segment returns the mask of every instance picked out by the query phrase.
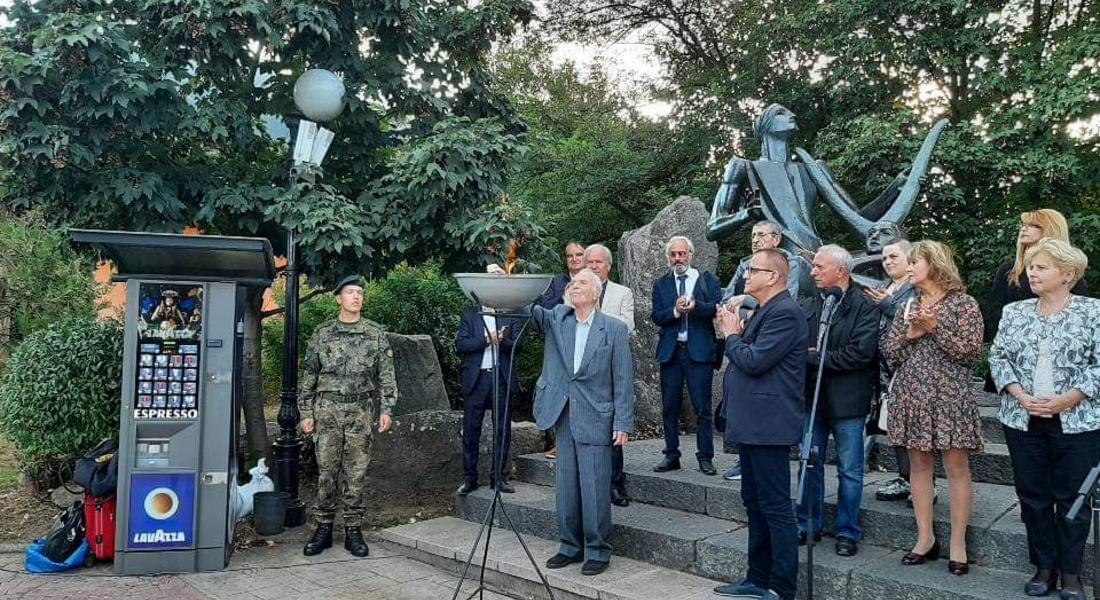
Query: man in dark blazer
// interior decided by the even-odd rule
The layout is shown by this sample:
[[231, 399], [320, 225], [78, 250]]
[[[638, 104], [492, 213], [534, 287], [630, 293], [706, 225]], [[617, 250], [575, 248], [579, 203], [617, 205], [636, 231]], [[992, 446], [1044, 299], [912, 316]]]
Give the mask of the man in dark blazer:
[[653, 470], [660, 472], [680, 469], [679, 430], [682, 392], [685, 382], [697, 419], [697, 458], [700, 470], [707, 475], [714, 475], [711, 393], [714, 369], [717, 363], [713, 322], [722, 293], [720, 283], [713, 273], [697, 270], [691, 266], [694, 250], [691, 240], [683, 236], [673, 236], [666, 245], [666, 256], [671, 271], [655, 280], [652, 293], [652, 320], [661, 328], [655, 357], [660, 366], [665, 444], [664, 458]]
[[[813, 260], [811, 275], [819, 292], [838, 287], [843, 293], [832, 314], [826, 354], [823, 363], [819, 352], [823, 339], [820, 323], [824, 300], [820, 293], [805, 298], [803, 307], [810, 337], [806, 382], [807, 427], [812, 427], [816, 456], [807, 477], [803, 500], [798, 507], [799, 541], [805, 543], [810, 502], [814, 503], [814, 532], [822, 532], [824, 503], [824, 458], [828, 438], [831, 433], [836, 443], [839, 486], [836, 517], [833, 524], [836, 553], [841, 556], [854, 556], [858, 551], [858, 541], [862, 538], [859, 518], [864, 478], [864, 446], [865, 422], [878, 386], [877, 352], [879, 311], [854, 284], [851, 277], [852, 256], [843, 248], [835, 244], [820, 247]], [[808, 422], [818, 370], [824, 364], [816, 418], [812, 425]]]
[[463, 356], [462, 380], [463, 410], [463, 454], [464, 482], [458, 490], [458, 494], [464, 496], [478, 488], [479, 444], [483, 421], [487, 410], [495, 412], [493, 383], [495, 375], [499, 392], [500, 414], [494, 414], [496, 427], [493, 437], [493, 461], [501, 461], [502, 479], [498, 482], [493, 479], [495, 470], [490, 468], [490, 485], [504, 493], [514, 493], [514, 488], [506, 479], [510, 443], [511, 397], [518, 382], [516, 374], [518, 368], [511, 356], [520, 346], [517, 329], [510, 318], [498, 318], [481, 312], [492, 313], [490, 308], [470, 307], [462, 313], [455, 343], [456, 352]]
[[718, 319], [725, 340], [725, 353], [728, 363], [723, 385], [727, 423], [725, 440], [738, 445], [742, 468], [741, 493], [749, 521], [748, 572], [740, 581], [715, 588], [715, 593], [722, 596], [757, 597], [766, 600], [794, 600], [797, 583], [798, 557], [796, 520], [790, 496], [791, 484], [789, 457], [790, 447], [800, 442], [804, 415], [804, 391], [808, 342], [808, 331], [803, 313], [786, 288], [790, 268], [785, 256], [772, 248], [755, 252], [747, 271], [745, 291], [757, 301], [758, 307], [746, 324], [737, 313], [744, 296], [731, 299], [730, 310], [719, 308]]
[[572, 279], [585, 265], [585, 247], [577, 242], [570, 242], [565, 245], [564, 254], [565, 263], [567, 269], [565, 273], [555, 276], [552, 280], [550, 285], [537, 301], [538, 305], [544, 308], [551, 309], [555, 306], [564, 302], [565, 288]]
[[612, 549], [608, 541], [612, 531], [610, 492], [611, 483], [612, 445], [625, 445], [634, 426], [634, 389], [632, 359], [627, 328], [625, 324], [600, 312], [597, 307], [602, 285], [598, 275], [585, 268], [577, 274], [567, 289], [572, 305], [559, 305], [550, 310], [535, 305], [531, 307], [532, 326], [546, 336], [541, 376], [536, 385], [534, 414], [539, 429], [555, 428], [559, 450], [555, 473], [556, 518], [561, 542], [559, 551], [545, 563], [551, 570], [583, 561], [582, 575], [597, 575], [607, 569]]

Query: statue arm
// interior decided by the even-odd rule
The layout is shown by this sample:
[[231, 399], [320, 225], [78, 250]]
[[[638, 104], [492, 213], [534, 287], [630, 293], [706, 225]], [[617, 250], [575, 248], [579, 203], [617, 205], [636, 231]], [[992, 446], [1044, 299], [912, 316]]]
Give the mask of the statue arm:
[[751, 219], [747, 207], [735, 207], [735, 202], [742, 192], [747, 179], [748, 161], [739, 157], [734, 157], [728, 162], [724, 172], [722, 184], [716, 194], [708, 227], [707, 236], [709, 240], [716, 240], [741, 227]]
[[825, 174], [832, 187], [835, 189], [841, 199], [849, 206], [854, 209], [856, 208], [856, 204], [850, 195], [838, 182], [836, 178], [829, 168], [826, 162], [821, 160], [814, 160]]
[[861, 216], [852, 205], [841, 196], [837, 186], [818, 162], [813, 159], [803, 148], [796, 148], [795, 152], [802, 161], [811, 179], [824, 199], [839, 215], [846, 223], [862, 236], [866, 236], [871, 227], [872, 222]]

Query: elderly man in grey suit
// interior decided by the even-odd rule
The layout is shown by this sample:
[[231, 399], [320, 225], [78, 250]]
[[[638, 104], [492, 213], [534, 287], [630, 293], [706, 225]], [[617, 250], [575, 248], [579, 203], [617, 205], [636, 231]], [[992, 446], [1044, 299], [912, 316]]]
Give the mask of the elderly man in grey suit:
[[531, 306], [532, 325], [546, 336], [541, 376], [536, 385], [534, 412], [538, 427], [543, 430], [554, 427], [558, 442], [555, 486], [557, 522], [561, 543], [558, 553], [547, 561], [546, 566], [554, 570], [583, 560], [582, 575], [597, 575], [607, 569], [612, 549], [608, 541], [612, 528], [610, 485], [612, 466], [612, 447], [626, 444], [634, 425], [634, 401], [633, 370], [628, 331], [625, 324], [600, 312], [597, 306], [602, 288], [602, 280], [592, 271], [584, 268], [573, 278], [566, 291], [573, 306], [561, 305], [548, 309], [535, 305]]

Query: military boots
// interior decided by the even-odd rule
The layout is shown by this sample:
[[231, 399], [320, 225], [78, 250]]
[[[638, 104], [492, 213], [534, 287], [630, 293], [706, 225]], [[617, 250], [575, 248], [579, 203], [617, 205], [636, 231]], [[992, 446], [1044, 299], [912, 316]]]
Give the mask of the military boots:
[[331, 548], [332, 544], [333, 523], [320, 523], [314, 532], [312, 538], [305, 546], [303, 550], [304, 555], [309, 556], [318, 555], [326, 549]]
[[360, 527], [356, 526], [345, 527], [345, 539], [344, 546], [346, 550], [355, 556], [360, 557], [366, 557], [369, 553], [369, 548], [362, 535]]

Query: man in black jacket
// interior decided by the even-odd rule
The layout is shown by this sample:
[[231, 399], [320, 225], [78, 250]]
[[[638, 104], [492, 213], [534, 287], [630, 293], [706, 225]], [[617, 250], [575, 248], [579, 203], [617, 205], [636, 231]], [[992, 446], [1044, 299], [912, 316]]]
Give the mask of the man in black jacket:
[[[863, 483], [865, 421], [877, 388], [877, 363], [878, 311], [853, 284], [851, 277], [852, 256], [844, 249], [835, 245], [825, 245], [814, 256], [811, 273], [819, 292], [838, 287], [843, 293], [833, 312], [824, 361], [819, 350], [824, 342], [824, 332], [820, 326], [824, 299], [820, 294], [809, 297], [802, 303], [810, 335], [806, 382], [806, 427], [813, 427], [813, 443], [818, 451], [807, 479], [804, 497], [798, 508], [799, 542], [805, 543], [810, 502], [813, 502], [815, 542], [822, 527], [824, 503], [824, 458], [829, 434], [833, 435], [837, 450], [839, 488], [834, 533], [836, 537], [836, 554], [850, 557], [857, 553], [861, 533], [859, 517]], [[816, 418], [811, 426], [809, 419], [818, 369], [824, 365]]]

